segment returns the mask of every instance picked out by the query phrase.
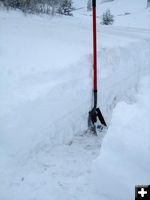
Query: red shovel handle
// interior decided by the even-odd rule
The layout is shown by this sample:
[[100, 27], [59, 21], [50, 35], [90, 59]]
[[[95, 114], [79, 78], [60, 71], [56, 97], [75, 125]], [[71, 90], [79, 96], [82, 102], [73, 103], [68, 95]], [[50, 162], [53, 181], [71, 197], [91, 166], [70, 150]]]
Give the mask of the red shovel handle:
[[94, 77], [94, 91], [97, 91], [97, 46], [96, 42], [97, 44], [96, 39], [96, 0], [93, 0], [92, 4], [93, 6], [93, 63]]

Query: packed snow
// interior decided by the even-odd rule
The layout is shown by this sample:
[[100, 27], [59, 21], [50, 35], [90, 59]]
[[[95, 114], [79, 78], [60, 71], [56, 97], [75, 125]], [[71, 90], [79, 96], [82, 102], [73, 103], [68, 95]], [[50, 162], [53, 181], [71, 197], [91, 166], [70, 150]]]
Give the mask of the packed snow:
[[[98, 3], [97, 14], [98, 64], [98, 104], [109, 127], [107, 132], [98, 133], [98, 137], [91, 135], [87, 130], [87, 117], [92, 105], [92, 23], [91, 12], [87, 12], [85, 2], [75, 0], [74, 5], [76, 9], [73, 17], [24, 15], [18, 11], [8, 11], [0, 10], [0, 28], [1, 32], [0, 61], [0, 135], [0, 200], [76, 200], [85, 199], [89, 200], [108, 199], [114, 195], [113, 190], [106, 191], [107, 187], [111, 188], [111, 179], [124, 193], [128, 188], [132, 191], [128, 197], [132, 196], [134, 185], [139, 181], [147, 181], [150, 174], [145, 164], [150, 162], [145, 154], [143, 165], [136, 168], [136, 164], [150, 145], [148, 138], [148, 117], [150, 113], [148, 102], [149, 76], [145, 77], [150, 71], [150, 27], [148, 19], [150, 15], [150, 9], [145, 9], [145, 2], [138, 1], [137, 5], [128, 10], [129, 2], [121, 10], [121, 0], [116, 0], [112, 2]], [[100, 15], [108, 6], [115, 15], [115, 24], [109, 27], [100, 25]], [[139, 143], [139, 139], [134, 137], [138, 134], [144, 138], [146, 146], [140, 143], [139, 159], [135, 149]], [[126, 156], [127, 163], [132, 159], [131, 166], [124, 168], [122, 154]], [[144, 180], [140, 177], [136, 179], [134, 175], [144, 169], [147, 170], [144, 175]], [[117, 177], [113, 171], [119, 161], [120, 173]], [[110, 171], [112, 171], [105, 183], [102, 178]], [[127, 179], [121, 182], [119, 177], [127, 175]], [[112, 167], [104, 169], [105, 166], [112, 161]], [[136, 172], [133, 176], [129, 177], [135, 167]], [[119, 15], [126, 12], [131, 12], [131, 15]], [[134, 138], [137, 143], [132, 146]], [[116, 160], [108, 156], [115, 156]]]

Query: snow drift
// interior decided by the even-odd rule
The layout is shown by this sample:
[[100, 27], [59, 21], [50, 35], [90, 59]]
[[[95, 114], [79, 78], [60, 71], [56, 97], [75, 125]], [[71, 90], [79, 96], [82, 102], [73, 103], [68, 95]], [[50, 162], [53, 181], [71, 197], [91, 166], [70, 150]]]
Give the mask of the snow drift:
[[134, 193], [135, 185], [144, 185], [149, 184], [150, 176], [150, 156], [149, 158], [150, 140], [149, 134], [150, 126], [149, 122], [150, 114], [150, 92], [149, 94], [150, 86], [150, 76], [146, 76], [141, 82], [139, 93], [136, 98], [136, 103], [130, 105], [123, 102], [119, 103], [114, 110], [110, 127], [106, 136], [104, 140], [99, 158], [94, 162], [93, 171], [93, 175], [96, 192], [99, 193], [100, 198], [107, 199], [123, 200], [134, 199]]

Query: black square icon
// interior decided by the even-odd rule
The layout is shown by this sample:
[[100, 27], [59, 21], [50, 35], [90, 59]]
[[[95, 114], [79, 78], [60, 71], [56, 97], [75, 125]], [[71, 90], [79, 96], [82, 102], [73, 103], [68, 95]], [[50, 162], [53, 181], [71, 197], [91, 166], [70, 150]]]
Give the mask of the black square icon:
[[150, 200], [150, 185], [136, 185], [135, 188], [135, 200]]

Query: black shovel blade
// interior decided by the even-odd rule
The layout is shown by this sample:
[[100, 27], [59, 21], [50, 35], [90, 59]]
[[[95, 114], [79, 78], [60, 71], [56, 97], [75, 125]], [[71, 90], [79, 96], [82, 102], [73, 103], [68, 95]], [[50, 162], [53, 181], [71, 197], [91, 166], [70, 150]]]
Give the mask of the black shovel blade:
[[101, 112], [99, 108], [95, 108], [97, 109], [93, 108], [89, 113], [89, 119], [88, 120], [89, 122], [88, 123], [90, 127], [92, 123], [94, 125], [97, 121], [97, 116], [99, 120], [103, 126], [107, 127], [107, 125]]
[[89, 128], [87, 129], [91, 131], [89, 132], [91, 132], [95, 135], [97, 136], [97, 134], [95, 122], [97, 121], [96, 117], [93, 112], [93, 110], [89, 112], [88, 121], [88, 126]]
[[89, 117], [91, 121], [93, 124], [97, 122], [97, 116], [96, 109], [93, 108], [89, 113]]
[[107, 125], [101, 112], [99, 108], [96, 108], [97, 115], [102, 125], [105, 125], [103, 126], [107, 127]]

